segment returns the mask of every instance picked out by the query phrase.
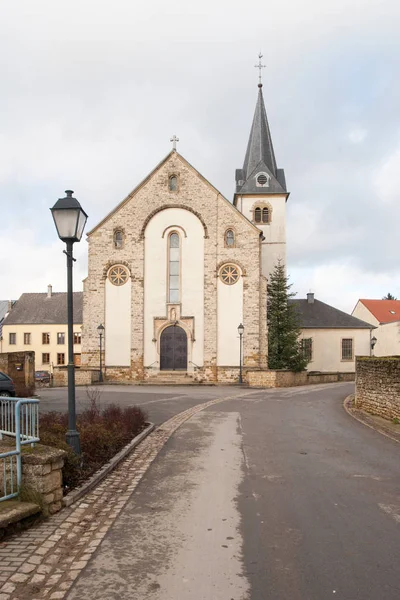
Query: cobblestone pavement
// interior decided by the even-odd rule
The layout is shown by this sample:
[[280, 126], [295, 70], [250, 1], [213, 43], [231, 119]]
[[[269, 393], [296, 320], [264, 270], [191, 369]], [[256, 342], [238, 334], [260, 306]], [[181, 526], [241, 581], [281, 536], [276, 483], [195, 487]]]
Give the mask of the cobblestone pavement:
[[31, 529], [0, 544], [0, 600], [37, 600], [45, 598], [51, 600], [64, 599], [72, 585], [85, 567], [120, 513], [141, 479], [164, 445], [177, 428], [194, 415], [211, 406], [226, 401], [261, 393], [258, 390], [233, 394], [227, 397], [217, 398], [190, 408], [178, 414], [164, 423], [148, 437], [93, 491], [82, 500], [48, 519], [38, 526]]

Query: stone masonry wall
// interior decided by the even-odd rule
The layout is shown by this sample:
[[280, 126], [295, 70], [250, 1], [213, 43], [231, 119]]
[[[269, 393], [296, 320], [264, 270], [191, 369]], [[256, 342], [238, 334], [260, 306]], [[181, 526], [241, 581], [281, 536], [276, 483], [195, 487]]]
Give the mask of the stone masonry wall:
[[[217, 280], [219, 267], [226, 262], [238, 263], [244, 274], [244, 295], [243, 299], [244, 327], [244, 367], [263, 367], [267, 364], [266, 325], [266, 283], [261, 275], [261, 253], [260, 232], [246, 219], [177, 153], [173, 151], [150, 176], [119, 205], [118, 209], [89, 234], [89, 253], [88, 276], [84, 283], [82, 367], [96, 367], [99, 363], [97, 325], [105, 321], [105, 282], [108, 269], [114, 264], [123, 264], [129, 269], [131, 277], [132, 297], [131, 313], [132, 321], [131, 368], [107, 369], [106, 377], [136, 380], [144, 380], [143, 350], [144, 346], [143, 316], [144, 312], [144, 239], [147, 221], [158, 211], [170, 207], [179, 207], [193, 212], [203, 224], [205, 241], [204, 250], [204, 315], [204, 371], [207, 382], [218, 381], [217, 356]], [[118, 227], [124, 231], [125, 241], [122, 248], [116, 249], [113, 245], [113, 233]], [[236, 244], [234, 248], [225, 247], [224, 236], [227, 227], [235, 230]], [[179, 181], [178, 192], [172, 192], [167, 188], [170, 174], [177, 174]]]
[[[98, 382], [99, 378], [99, 371], [95, 369], [80, 369], [75, 369], [75, 383], [77, 386], [84, 385], [90, 385]], [[54, 367], [53, 374], [53, 387], [63, 387], [68, 385], [68, 372], [67, 367]]]
[[367, 412], [389, 419], [400, 418], [400, 357], [356, 357], [356, 385], [355, 404], [357, 408], [361, 408]]
[[24, 447], [22, 454], [22, 484], [28, 486], [37, 492], [41, 495], [45, 513], [53, 514], [61, 510], [63, 493], [62, 486], [62, 470], [66, 453], [62, 450], [37, 444], [34, 448]]
[[26, 397], [30, 395], [34, 392], [35, 386], [34, 370], [35, 366], [35, 353], [31, 351], [22, 351], [16, 352], [0, 353], [0, 371], [2, 371], [8, 375], [13, 379], [17, 396]]

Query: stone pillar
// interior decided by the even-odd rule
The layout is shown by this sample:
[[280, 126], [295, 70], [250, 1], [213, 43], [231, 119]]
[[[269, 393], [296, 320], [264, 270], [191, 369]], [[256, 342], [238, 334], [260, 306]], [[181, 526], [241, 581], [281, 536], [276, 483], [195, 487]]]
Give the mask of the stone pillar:
[[62, 499], [63, 495], [62, 484], [62, 470], [66, 453], [64, 450], [36, 444], [34, 448], [25, 446], [22, 452], [22, 484], [35, 492], [37, 492], [41, 500], [43, 512], [49, 514], [53, 514], [59, 511], [62, 507]]

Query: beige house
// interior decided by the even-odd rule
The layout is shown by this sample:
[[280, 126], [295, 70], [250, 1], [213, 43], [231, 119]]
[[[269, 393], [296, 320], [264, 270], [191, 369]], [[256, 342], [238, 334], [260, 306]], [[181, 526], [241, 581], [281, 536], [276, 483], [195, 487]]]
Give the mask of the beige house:
[[298, 314], [301, 327], [301, 339], [304, 351], [310, 360], [306, 370], [328, 373], [355, 373], [355, 357], [361, 355], [370, 355], [371, 349], [370, 341], [373, 325], [368, 323], [315, 299], [313, 293], [308, 293], [306, 299], [297, 299], [291, 300]]
[[[52, 293], [52, 286], [48, 286], [48, 293], [26, 293], [15, 303], [5, 319], [2, 328], [1, 352], [35, 351], [35, 370], [43, 370], [52, 372], [55, 366], [67, 365], [68, 359], [67, 318], [67, 293]], [[82, 304], [83, 296], [82, 292], [74, 292], [74, 361], [76, 366], [80, 366], [81, 358], [82, 312]]]
[[360, 299], [353, 310], [352, 315], [376, 326], [373, 334], [376, 339], [376, 343], [374, 347], [374, 356], [387, 356], [400, 355], [400, 300], [388, 300]]

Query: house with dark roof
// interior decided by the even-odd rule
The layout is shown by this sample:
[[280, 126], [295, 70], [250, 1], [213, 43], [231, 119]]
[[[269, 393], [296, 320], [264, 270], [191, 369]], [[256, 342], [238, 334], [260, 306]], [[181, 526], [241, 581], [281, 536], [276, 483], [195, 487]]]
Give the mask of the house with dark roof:
[[355, 372], [355, 356], [360, 355], [371, 355], [371, 332], [375, 329], [373, 325], [314, 298], [314, 293], [308, 293], [306, 299], [293, 299], [289, 301], [295, 308], [301, 328], [301, 341], [304, 351], [310, 361], [307, 368], [308, 371], [316, 371], [329, 373], [334, 372], [341, 372], [346, 373]]
[[375, 326], [374, 335], [377, 340], [374, 349], [375, 356], [387, 356], [400, 355], [400, 300], [368, 299], [359, 299], [352, 313], [353, 316], [360, 318]]
[[[47, 293], [24, 293], [14, 304], [3, 322], [1, 352], [35, 351], [35, 370], [44, 370], [52, 372], [54, 366], [67, 364], [68, 353], [67, 338], [67, 293], [54, 293], [50, 284]], [[81, 349], [83, 292], [74, 292], [73, 296], [74, 361], [76, 366], [80, 366]]]

